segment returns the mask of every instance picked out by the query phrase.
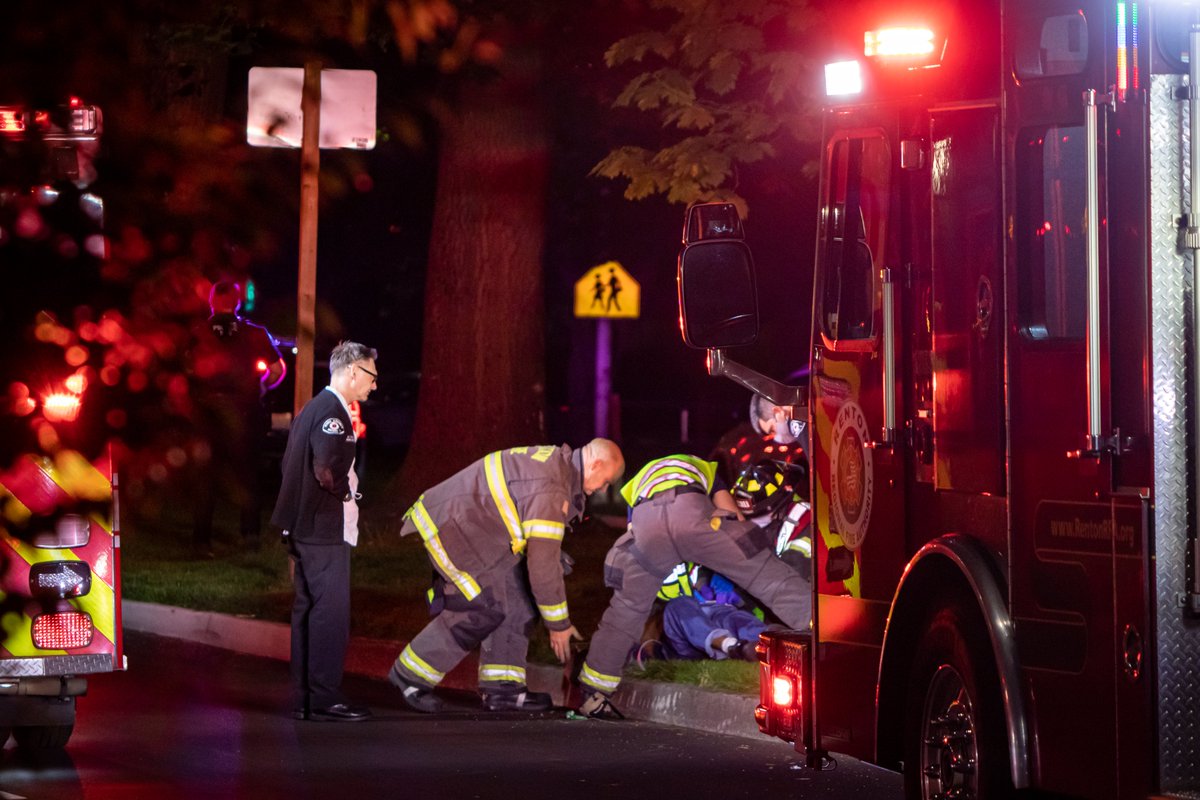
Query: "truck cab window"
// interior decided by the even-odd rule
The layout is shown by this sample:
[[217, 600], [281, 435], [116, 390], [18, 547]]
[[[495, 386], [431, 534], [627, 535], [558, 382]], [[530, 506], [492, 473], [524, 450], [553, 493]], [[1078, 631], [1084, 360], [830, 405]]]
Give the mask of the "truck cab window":
[[1018, 289], [1020, 326], [1024, 334], [1032, 339], [1081, 339], [1085, 335], [1086, 315], [1086, 291], [1085, 168], [1086, 146], [1083, 127], [1052, 127], [1024, 130], [1018, 135], [1017, 156], [1017, 241], [1020, 282]]
[[830, 152], [829, 178], [822, 232], [823, 252], [821, 325], [826, 336], [833, 340], [854, 340], [871, 338], [874, 332], [875, 275], [880, 266], [876, 260], [882, 257], [890, 174], [890, 160], [886, 143], [881, 135], [863, 138], [845, 138], [834, 142]]
[[1087, 20], [1081, 9], [1072, 13], [1046, 16], [1038, 15], [1018, 20], [1014, 45], [1015, 71], [1019, 79], [1039, 78], [1078, 74], [1086, 68], [1088, 59], [1088, 31]]

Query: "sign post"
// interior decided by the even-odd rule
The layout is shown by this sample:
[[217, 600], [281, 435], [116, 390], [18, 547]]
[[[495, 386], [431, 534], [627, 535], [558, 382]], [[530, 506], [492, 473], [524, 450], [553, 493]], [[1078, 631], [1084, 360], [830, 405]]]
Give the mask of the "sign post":
[[576, 282], [574, 311], [577, 318], [597, 318], [595, 364], [594, 419], [595, 436], [608, 438], [610, 430], [612, 351], [612, 339], [611, 320], [620, 318], [635, 319], [640, 316], [640, 285], [618, 262], [609, 261], [592, 268]]
[[304, 69], [254, 67], [249, 71], [248, 92], [247, 140], [250, 145], [301, 149], [300, 239], [299, 246], [294, 414], [311, 398], [314, 372], [315, 305], [320, 158], [318, 148], [374, 149], [375, 142], [376, 74], [368, 70], [322, 70], [320, 62], [306, 62]]
[[320, 127], [321, 69], [319, 62], [310, 62], [305, 65], [301, 108], [303, 120], [301, 163], [300, 224], [297, 300], [297, 320], [296, 341], [297, 351], [293, 419], [312, 396], [312, 378], [314, 370], [315, 306], [320, 158], [318, 140]]

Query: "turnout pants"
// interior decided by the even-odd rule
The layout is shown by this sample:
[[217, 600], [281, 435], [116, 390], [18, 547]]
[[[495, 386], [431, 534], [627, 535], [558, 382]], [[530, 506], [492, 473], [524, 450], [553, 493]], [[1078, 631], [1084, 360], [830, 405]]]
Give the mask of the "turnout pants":
[[293, 580], [295, 593], [291, 624], [291, 660], [290, 667], [294, 710], [323, 709], [346, 701], [341, 689], [350, 628], [350, 566], [351, 546], [345, 542], [329, 545], [292, 542], [289, 551], [294, 564]]
[[478, 677], [480, 688], [487, 691], [522, 691], [526, 685], [526, 662], [529, 638], [537, 615], [528, 581], [525, 565], [516, 555], [474, 576], [481, 593], [469, 601], [454, 583], [448, 580], [443, 585], [444, 607], [407, 646], [397, 659], [397, 668], [407, 680], [420, 685], [431, 687], [441, 682], [446, 674], [477, 646], [481, 647]]
[[804, 577], [775, 556], [769, 534], [754, 523], [723, 517], [707, 495], [670, 489], [636, 505], [632, 510], [631, 530], [616, 541], [605, 558], [605, 582], [614, 592], [589, 648], [579, 681], [610, 696], [617, 688], [628, 654], [638, 643], [662, 581], [678, 562], [691, 561], [723, 574], [766, 606], [791, 628], [808, 628], [811, 617], [811, 587]]

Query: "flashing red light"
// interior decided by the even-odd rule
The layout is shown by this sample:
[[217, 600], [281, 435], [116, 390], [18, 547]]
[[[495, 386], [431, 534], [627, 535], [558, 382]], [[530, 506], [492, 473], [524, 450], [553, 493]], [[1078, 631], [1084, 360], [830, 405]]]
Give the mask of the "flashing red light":
[[795, 683], [790, 676], [777, 675], [772, 678], [772, 704], [778, 707], [785, 708], [789, 708], [793, 706], [796, 700], [797, 695]]
[[25, 131], [25, 116], [21, 109], [9, 107], [0, 108], [0, 132], [7, 133], [21, 133]]
[[266, 361], [262, 359], [256, 360], [256, 368], [257, 372], [262, 373], [266, 373], [268, 369], [268, 365]]
[[81, 106], [82, 102], [80, 98], [75, 96], [69, 97], [69, 105], [73, 108]]
[[78, 416], [81, 406], [81, 400], [78, 395], [67, 392], [60, 392], [51, 394], [43, 398], [42, 407], [45, 418], [50, 421], [63, 421], [67, 422], [74, 421]]
[[932, 54], [935, 48], [933, 31], [926, 28], [898, 27], [867, 31], [864, 36], [864, 54], [869, 57], [891, 57], [926, 56]]
[[65, 611], [39, 615], [33, 620], [31, 633], [34, 645], [40, 649], [68, 649], [86, 647], [92, 640], [94, 625], [89, 614], [78, 611]]

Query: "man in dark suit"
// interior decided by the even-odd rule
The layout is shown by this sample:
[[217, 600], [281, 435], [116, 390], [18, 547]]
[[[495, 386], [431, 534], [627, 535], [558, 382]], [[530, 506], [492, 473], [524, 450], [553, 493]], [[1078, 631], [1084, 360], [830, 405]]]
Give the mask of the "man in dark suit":
[[329, 361], [331, 383], [307, 403], [293, 423], [282, 463], [282, 484], [271, 522], [284, 531], [294, 569], [295, 598], [292, 612], [291, 667], [294, 718], [330, 721], [361, 721], [372, 716], [368, 709], [351, 705], [341, 691], [345, 655], [349, 639], [350, 615], [350, 553], [358, 538], [358, 480], [354, 468], [356, 441], [348, 404], [365, 401], [376, 384], [376, 350], [354, 342], [343, 342], [333, 349]]

